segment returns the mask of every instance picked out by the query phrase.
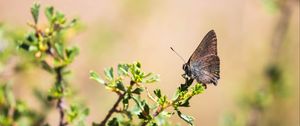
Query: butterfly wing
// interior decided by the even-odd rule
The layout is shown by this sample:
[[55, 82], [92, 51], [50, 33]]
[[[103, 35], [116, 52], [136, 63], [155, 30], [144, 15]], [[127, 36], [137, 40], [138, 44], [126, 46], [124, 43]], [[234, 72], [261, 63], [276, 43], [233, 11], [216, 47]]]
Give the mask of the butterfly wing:
[[217, 85], [217, 82], [220, 77], [219, 75], [220, 69], [219, 64], [220, 66], [220, 61], [218, 56], [217, 55], [217, 39], [214, 30], [212, 30], [208, 32], [199, 45], [190, 58], [188, 62], [192, 76], [199, 82], [205, 84], [214, 83], [212, 84]]
[[203, 56], [212, 54], [217, 55], [217, 41], [216, 32], [215, 34], [214, 30], [212, 30], [208, 32], [202, 40], [200, 44], [199, 44], [197, 48], [192, 55], [191, 54], [190, 60], [196, 60]]
[[207, 55], [203, 57], [197, 62], [190, 62], [190, 67], [191, 73], [197, 81], [198, 82], [203, 84], [207, 84], [212, 83], [215, 85], [217, 85], [218, 78], [219, 80], [220, 78], [219, 74], [220, 70], [220, 66], [219, 68], [220, 61], [218, 56], [214, 55]]

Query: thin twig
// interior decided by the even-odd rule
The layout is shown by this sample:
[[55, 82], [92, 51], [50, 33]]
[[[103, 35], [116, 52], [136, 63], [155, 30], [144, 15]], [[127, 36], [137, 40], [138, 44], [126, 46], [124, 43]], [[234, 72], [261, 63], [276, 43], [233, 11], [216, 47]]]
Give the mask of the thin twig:
[[[59, 126], [64, 126], [68, 125], [68, 123], [64, 121], [65, 115], [64, 106], [64, 102], [63, 97], [60, 97], [57, 102], [57, 108], [59, 112], [60, 117], [59, 120]], [[62, 93], [64, 93], [64, 87], [63, 82], [62, 71], [63, 67], [59, 67], [55, 69], [56, 77], [56, 82], [58, 85], [59, 83], [62, 89]]]
[[[156, 117], [162, 112], [166, 109], [174, 105], [174, 103], [178, 102], [180, 99], [179, 97], [171, 101], [164, 105], [159, 105], [156, 109], [152, 115], [152, 119], [154, 119]], [[181, 86], [184, 85], [188, 86], [185, 88], [189, 88], [191, 85], [193, 81], [193, 79], [189, 78], [185, 78], [184, 76], [185, 80], [185, 83], [183, 84], [181, 84]], [[147, 90], [148, 94], [148, 98], [149, 97], [153, 100], [158, 101], [154, 99], [149, 92], [147, 89], [148, 88], [144, 88]], [[147, 122], [143, 122], [141, 125], [141, 126], [145, 126], [151, 121], [145, 121]], [[150, 94], [150, 97], [149, 95]]]
[[65, 114], [63, 104], [64, 104], [63, 99], [64, 98], [59, 98], [57, 103], [57, 107], [59, 111], [60, 116], [59, 125], [60, 126], [66, 126], [67, 124], [67, 122], [64, 122], [64, 118]]
[[117, 100], [113, 106], [109, 111], [105, 118], [104, 119], [98, 126], [105, 126], [105, 125], [114, 112], [118, 111], [117, 110], [117, 108], [119, 104], [122, 100], [126, 93], [122, 94], [119, 94], [119, 96]]
[[145, 91], [146, 89], [147, 95], [153, 102], [157, 102], [157, 99], [152, 96], [147, 87], [144, 87]]

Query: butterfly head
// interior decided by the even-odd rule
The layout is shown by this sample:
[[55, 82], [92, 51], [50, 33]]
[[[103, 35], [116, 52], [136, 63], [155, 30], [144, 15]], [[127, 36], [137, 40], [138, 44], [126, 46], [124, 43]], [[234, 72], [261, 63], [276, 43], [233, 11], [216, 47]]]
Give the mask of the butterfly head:
[[190, 67], [188, 63], [184, 63], [186, 64], [183, 64], [183, 70], [185, 71], [185, 75], [189, 76], [190, 78], [191, 76], [191, 72]]

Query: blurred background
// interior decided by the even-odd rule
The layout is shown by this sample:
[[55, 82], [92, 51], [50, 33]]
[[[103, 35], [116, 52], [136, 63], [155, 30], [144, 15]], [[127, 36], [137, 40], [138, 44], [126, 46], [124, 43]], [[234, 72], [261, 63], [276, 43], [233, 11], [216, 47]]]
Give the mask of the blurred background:
[[[88, 74], [90, 70], [102, 72], [105, 67], [115, 66], [119, 63], [129, 63], [140, 60], [145, 71], [154, 72], [160, 74], [160, 82], [148, 86], [151, 90], [155, 88], [161, 88], [170, 98], [180, 83], [184, 81], [181, 75], [184, 71], [182, 69], [183, 61], [170, 50], [171, 46], [187, 60], [196, 48], [204, 36], [209, 30], [214, 29], [218, 39], [218, 54], [221, 60], [221, 78], [217, 87], [209, 85], [205, 93], [197, 96], [191, 100], [191, 107], [183, 110], [187, 114], [195, 117], [195, 126], [240, 125], [243, 121], [250, 125], [254, 126], [259, 124], [252, 124], [253, 120], [261, 125], [271, 125], [294, 126], [299, 125], [299, 15], [299, 0], [293, 0], [192, 0], [188, 1], [176, 0], [153, 0], [149, 1], [143, 0], [102, 0], [94, 1], [66, 0], [62, 1], [45, 0], [39, 1], [43, 7], [51, 5], [65, 14], [68, 18], [78, 17], [82, 26], [80, 32], [76, 33], [70, 44], [80, 47], [80, 53], [70, 68], [74, 72], [68, 78], [76, 91], [79, 100], [83, 100], [90, 109], [88, 120], [89, 124], [93, 121], [99, 121], [103, 119], [104, 115], [117, 99], [116, 95], [107, 91], [100, 85], [89, 79]], [[28, 102], [32, 108], [39, 109], [39, 104], [31, 90], [36, 89], [47, 91], [53, 82], [53, 78], [48, 73], [36, 68], [29, 68], [24, 72], [14, 75], [10, 74], [11, 66], [19, 59], [8, 58], [7, 62], [0, 65], [0, 79], [13, 83], [13, 90], [16, 97]], [[0, 23], [5, 25], [7, 29], [23, 33], [29, 29], [25, 23], [33, 21], [29, 11], [34, 0], [0, 0]], [[53, 110], [47, 117], [50, 124], [57, 125], [57, 111]], [[256, 97], [269, 88], [273, 90], [259, 102]], [[187, 125], [175, 116], [171, 118], [176, 123]], [[5, 48], [6, 42], [0, 39], [0, 51]], [[257, 109], [257, 104], [263, 104], [263, 109]], [[39, 16], [43, 19], [39, 23], [46, 22], [45, 16]]]

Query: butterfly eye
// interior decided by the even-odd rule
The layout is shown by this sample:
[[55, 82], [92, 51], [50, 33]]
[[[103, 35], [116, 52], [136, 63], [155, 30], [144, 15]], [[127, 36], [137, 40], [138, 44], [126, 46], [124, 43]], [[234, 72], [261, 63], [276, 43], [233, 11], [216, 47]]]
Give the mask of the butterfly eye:
[[186, 64], [183, 65], [183, 70], [186, 71], [188, 71], [188, 65]]

